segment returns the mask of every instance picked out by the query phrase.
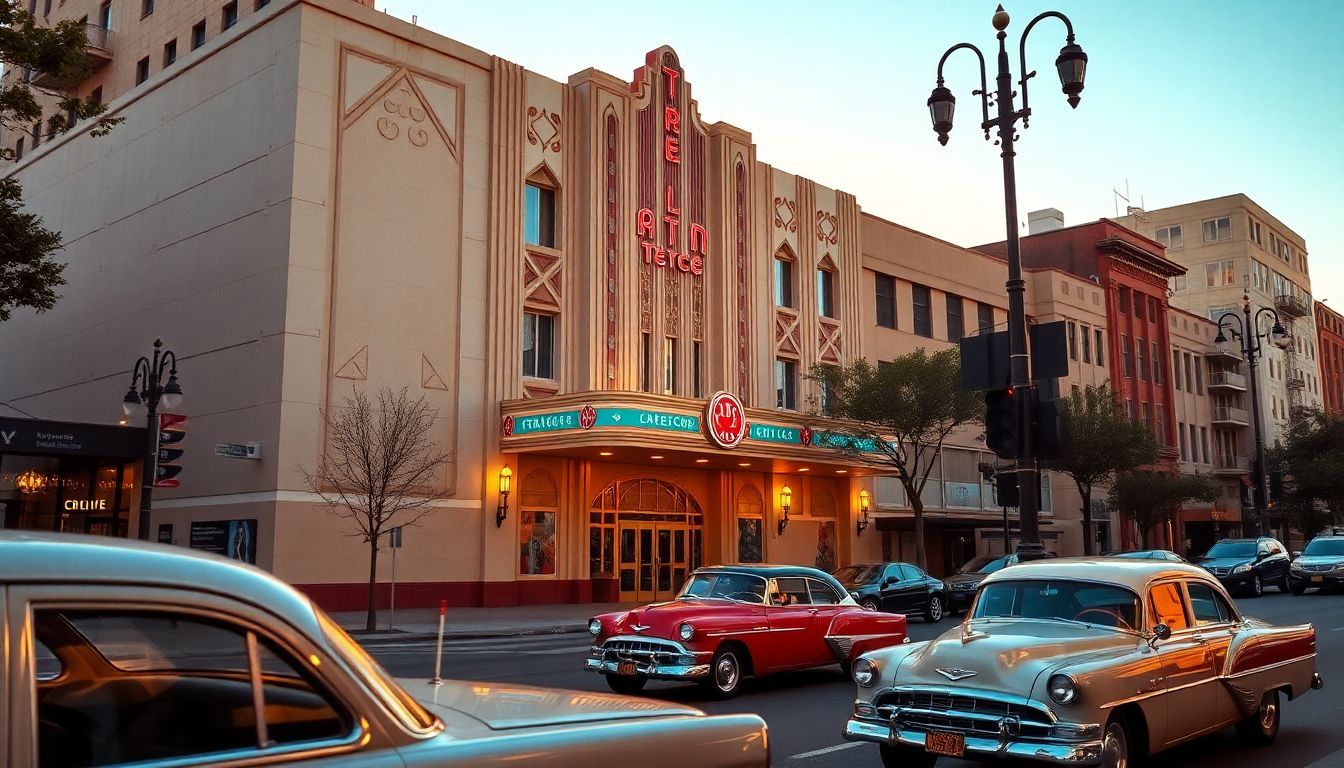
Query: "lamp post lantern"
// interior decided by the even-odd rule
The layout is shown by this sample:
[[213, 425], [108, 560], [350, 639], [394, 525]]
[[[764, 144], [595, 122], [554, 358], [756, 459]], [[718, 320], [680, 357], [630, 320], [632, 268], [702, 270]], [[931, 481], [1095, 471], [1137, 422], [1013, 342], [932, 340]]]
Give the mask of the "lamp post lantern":
[[[173, 351], [164, 350], [162, 339], [154, 339], [152, 358], [142, 356], [136, 362], [131, 383], [122, 403], [123, 412], [128, 419], [144, 414], [146, 418], [146, 438], [138, 521], [138, 539], [150, 540], [150, 516], [152, 493], [157, 477], [157, 461], [159, 432], [158, 409], [161, 402], [165, 409], [174, 410], [180, 405], [183, 394], [177, 379], [176, 356]], [[163, 382], [165, 371], [168, 378]]]
[[[1018, 448], [1016, 452], [1020, 508], [1020, 541], [1018, 547], [1021, 559], [1033, 559], [1044, 555], [1039, 533], [1039, 491], [1040, 475], [1030, 429], [1030, 411], [1036, 395], [1032, 392], [1027, 346], [1026, 319], [1018, 226], [1014, 159], [1017, 121], [1021, 119], [1023, 128], [1029, 127], [1028, 81], [1037, 73], [1026, 70], [1025, 43], [1032, 28], [1043, 19], [1058, 18], [1066, 27], [1066, 42], [1055, 62], [1062, 89], [1071, 107], [1077, 107], [1084, 84], [1087, 56], [1076, 42], [1071, 22], [1062, 12], [1050, 11], [1039, 14], [1026, 25], [1019, 42], [1021, 110], [1015, 109], [1013, 83], [1006, 40], [1010, 16], [1000, 4], [992, 19], [998, 42], [996, 90], [991, 93], [987, 87], [987, 74], [983, 52], [970, 43], [960, 43], [948, 49], [938, 63], [936, 86], [927, 102], [934, 129], [941, 144], [945, 145], [953, 123], [955, 97], [945, 85], [942, 68], [949, 56], [959, 49], [971, 50], [979, 59], [981, 86], [971, 94], [980, 96], [982, 111], [981, 127], [987, 141], [996, 128], [1003, 169], [1008, 278], [1005, 284], [1009, 306], [1008, 322], [1011, 386], [1025, 395], [1017, 398]], [[998, 113], [991, 119], [989, 111], [992, 102]]]
[[[1241, 352], [1248, 365], [1252, 406], [1252, 419], [1255, 438], [1255, 456], [1252, 476], [1253, 486], [1253, 503], [1260, 536], [1268, 535], [1268, 531], [1264, 444], [1256, 369], [1259, 358], [1263, 353], [1261, 341], [1267, 338], [1273, 346], [1281, 350], [1289, 347], [1292, 342], [1291, 336], [1283, 326], [1275, 310], [1264, 306], [1253, 313], [1248, 291], [1242, 298], [1242, 317], [1238, 317], [1235, 312], [1226, 312], [1218, 319], [1218, 332], [1213, 342], [1221, 350], [1226, 350], [1230, 340], [1224, 332], [1241, 341]], [[1265, 316], [1273, 319], [1269, 332], [1261, 332], [1262, 320]]]

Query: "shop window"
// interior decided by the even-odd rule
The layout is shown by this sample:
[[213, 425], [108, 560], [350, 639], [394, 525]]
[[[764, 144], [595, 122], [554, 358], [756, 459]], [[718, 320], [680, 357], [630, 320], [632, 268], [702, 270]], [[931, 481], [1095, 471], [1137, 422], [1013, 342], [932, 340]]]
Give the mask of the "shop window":
[[523, 328], [522, 371], [524, 376], [547, 379], [555, 379], [554, 358], [554, 335], [555, 315], [532, 312], [524, 312]]

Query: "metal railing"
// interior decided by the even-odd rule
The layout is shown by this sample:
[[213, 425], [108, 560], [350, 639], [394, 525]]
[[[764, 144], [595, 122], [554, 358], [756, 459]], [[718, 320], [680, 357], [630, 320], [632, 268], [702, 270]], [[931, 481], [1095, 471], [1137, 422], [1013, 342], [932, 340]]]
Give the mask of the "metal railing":
[[1250, 461], [1248, 457], [1219, 455], [1215, 457], [1215, 469], [1221, 470], [1250, 472]]
[[1237, 388], [1243, 390], [1247, 389], [1247, 380], [1245, 376], [1241, 374], [1227, 371], [1217, 371], [1210, 374], [1209, 379], [1209, 387], [1216, 387], [1224, 386]]
[[1274, 301], [1276, 309], [1280, 312], [1293, 317], [1304, 317], [1310, 314], [1310, 303], [1300, 296], [1288, 294], [1281, 294], [1276, 296]]
[[85, 35], [89, 45], [103, 50], [110, 51], [110, 30], [96, 24], [90, 23], [85, 23]]
[[1249, 425], [1250, 421], [1250, 414], [1244, 409], [1232, 407], [1220, 406], [1213, 408], [1212, 421], [1217, 422], [1234, 422], [1245, 425]]

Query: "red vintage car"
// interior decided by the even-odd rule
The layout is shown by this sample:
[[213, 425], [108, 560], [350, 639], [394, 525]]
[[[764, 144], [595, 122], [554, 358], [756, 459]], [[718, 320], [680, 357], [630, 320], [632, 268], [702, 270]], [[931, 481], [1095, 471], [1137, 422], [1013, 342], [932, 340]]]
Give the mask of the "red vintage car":
[[863, 610], [835, 578], [820, 570], [801, 566], [727, 565], [700, 568], [691, 574], [675, 600], [591, 618], [589, 628], [595, 640], [584, 668], [604, 675], [612, 690], [626, 694], [640, 691], [648, 680], [697, 681], [716, 697], [727, 698], [738, 693], [743, 677], [838, 664], [845, 670], [863, 652], [907, 641], [905, 616]]

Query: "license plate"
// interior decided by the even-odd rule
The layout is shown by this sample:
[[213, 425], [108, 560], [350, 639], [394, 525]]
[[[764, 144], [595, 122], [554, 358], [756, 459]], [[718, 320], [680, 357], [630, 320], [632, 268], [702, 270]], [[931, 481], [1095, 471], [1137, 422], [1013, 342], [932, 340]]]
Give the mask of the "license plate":
[[635, 662], [631, 661], [620, 661], [617, 666], [617, 673], [620, 675], [625, 675], [632, 676], [637, 674], [637, 670]]
[[927, 733], [925, 748], [928, 753], [956, 757], [963, 757], [965, 750], [965, 740], [963, 734], [950, 732], [932, 731]]
[[1323, 582], [1323, 576], [1312, 576], [1310, 580], [1314, 583], [1319, 583]]

